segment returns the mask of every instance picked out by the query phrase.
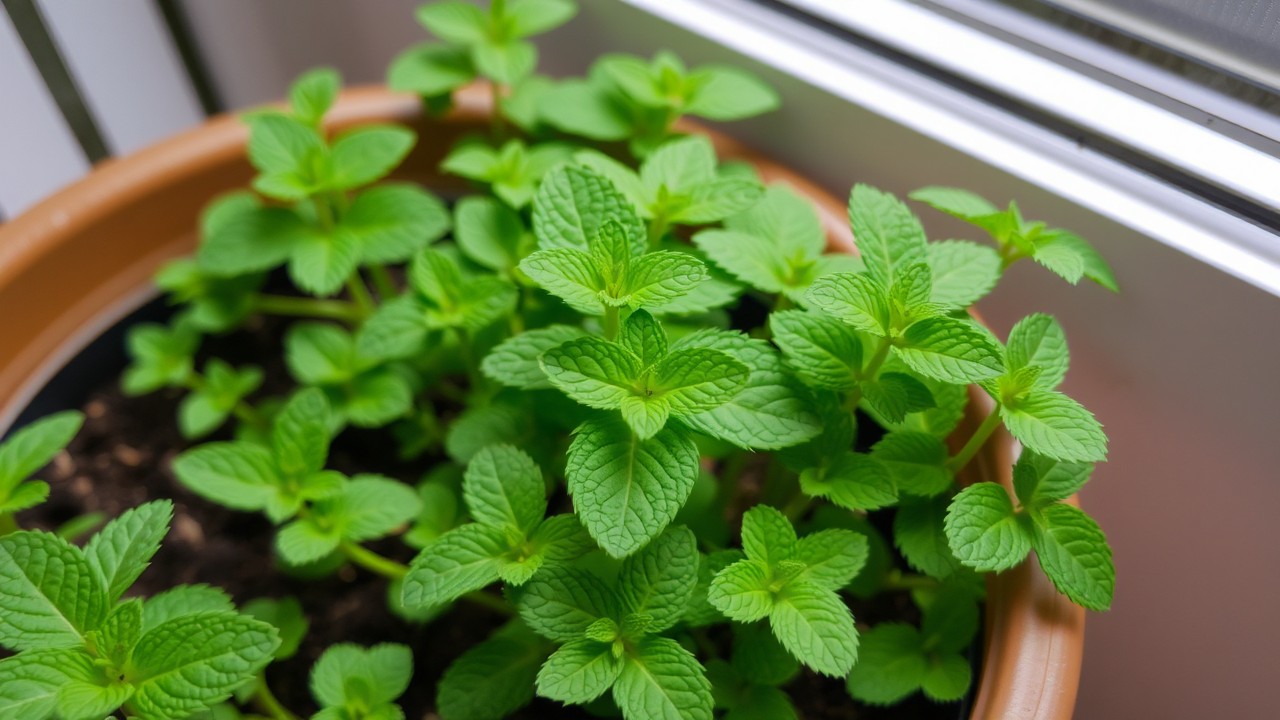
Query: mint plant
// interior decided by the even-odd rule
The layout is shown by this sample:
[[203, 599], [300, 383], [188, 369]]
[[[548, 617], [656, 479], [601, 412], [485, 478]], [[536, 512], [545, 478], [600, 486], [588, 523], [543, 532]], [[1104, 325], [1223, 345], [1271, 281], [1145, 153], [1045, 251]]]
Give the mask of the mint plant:
[[[189, 445], [171, 463], [176, 481], [205, 501], [266, 517], [274, 527], [275, 559], [298, 584], [336, 572], [346, 581], [385, 583], [388, 613], [412, 625], [477, 621], [472, 646], [452, 647], [431, 708], [412, 708], [411, 669], [444, 665], [404, 645], [364, 646], [368, 638], [341, 636], [311, 669], [311, 698], [274, 696], [264, 668], [298, 654], [308, 634], [342, 635], [294, 599], [255, 598], [238, 611], [224, 592], [207, 586], [180, 587], [144, 600], [126, 595], [163, 537], [170, 506], [152, 502], [113, 521], [81, 549], [52, 534], [19, 530], [19, 515], [48, 496], [48, 486], [28, 479], [74, 435], [81, 417], [63, 413], [18, 432], [0, 448], [0, 644], [19, 653], [0, 662], [0, 717], [98, 718], [117, 711], [138, 718], [239, 717], [242, 710], [286, 720], [314, 701], [318, 718], [384, 720], [433, 711], [445, 720], [499, 720], [541, 698], [627, 719], [804, 718], [813, 683], [843, 684], [853, 702], [890, 705], [915, 694], [950, 703], [969, 693], [984, 574], [1005, 572], [1035, 556], [1044, 573], [1070, 600], [1095, 611], [1110, 607], [1116, 578], [1100, 527], [1071, 501], [1109, 450], [1100, 422], [1061, 389], [1070, 363], [1065, 331], [1049, 314], [1031, 313], [1001, 337], [975, 319], [971, 309], [1027, 258], [1068, 280], [1117, 289], [1108, 266], [1084, 240], [958, 189], [925, 187], [910, 197], [976, 226], [993, 241], [931, 240], [911, 205], [864, 183], [852, 187], [848, 215], [860, 254], [832, 253], [810, 198], [718, 156], [715, 144], [682, 119], [738, 120], [778, 108], [778, 95], [747, 72], [717, 66], [690, 68], [673, 55], [601, 57], [585, 79], [540, 77], [532, 37], [567, 23], [576, 10], [567, 0], [495, 0], [485, 8], [456, 1], [424, 6], [417, 18], [438, 40], [397, 57], [388, 75], [391, 87], [420, 94], [428, 112], [445, 112], [455, 91], [478, 77], [488, 81], [494, 123], [441, 153], [440, 170], [472, 181], [472, 192], [446, 203], [414, 183], [391, 180], [418, 140], [409, 129], [383, 124], [332, 134], [326, 117], [340, 94], [335, 71], [310, 71], [290, 88], [288, 105], [247, 112], [252, 186], [213, 201], [201, 220], [198, 251], [163, 268], [156, 280], [176, 308], [171, 322], [133, 327], [122, 387], [129, 394], [166, 392]], [[1002, 426], [1022, 447], [1007, 488], [977, 456]], [[216, 353], [248, 332], [281, 340], [282, 357], [231, 363]], [[868, 626], [871, 604], [903, 611]], [[978, 392], [989, 398], [990, 413], [969, 406]], [[977, 430], [958, 429], [976, 411]]]

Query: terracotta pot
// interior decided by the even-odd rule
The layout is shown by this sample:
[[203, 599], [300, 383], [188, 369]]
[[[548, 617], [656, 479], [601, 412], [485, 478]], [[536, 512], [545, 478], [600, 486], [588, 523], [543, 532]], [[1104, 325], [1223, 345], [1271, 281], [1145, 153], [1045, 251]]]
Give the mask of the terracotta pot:
[[[92, 340], [156, 294], [150, 278], [165, 260], [194, 251], [199, 212], [215, 194], [246, 185], [253, 173], [243, 154], [248, 131], [235, 117], [221, 117], [134, 155], [104, 162], [89, 175], [0, 228], [0, 430], [6, 429], [39, 389]], [[986, 614], [985, 652], [972, 717], [978, 719], [1068, 720], [1072, 714], [1081, 666], [1084, 612], [1057, 593], [1039, 570], [1030, 562], [990, 580]], [[467, 188], [458, 178], [439, 175], [436, 167], [449, 145], [460, 135], [487, 128], [488, 93], [476, 87], [460, 94], [455, 110], [443, 120], [423, 117], [417, 99], [375, 87], [345, 91], [331, 114], [329, 125], [333, 130], [371, 122], [396, 122], [413, 126], [420, 134], [419, 144], [397, 175], [445, 192]], [[812, 199], [819, 209], [832, 247], [854, 250], [842, 201], [791, 171], [712, 131], [711, 136], [725, 157], [751, 161], [767, 181], [788, 183]], [[1002, 433], [995, 435], [966, 472], [965, 482], [994, 478], [1011, 488], [1012, 439]], [[990, 409], [990, 401], [978, 392], [957, 438], [963, 441]]]

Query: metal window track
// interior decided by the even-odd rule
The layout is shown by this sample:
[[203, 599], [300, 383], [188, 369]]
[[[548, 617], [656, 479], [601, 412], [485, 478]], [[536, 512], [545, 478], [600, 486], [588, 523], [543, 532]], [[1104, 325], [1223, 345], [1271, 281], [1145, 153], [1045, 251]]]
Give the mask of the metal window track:
[[1280, 159], [1032, 53], [904, 0], [678, 0], [625, 0], [634, 5], [955, 148], [1200, 259], [1269, 292], [1280, 293]]

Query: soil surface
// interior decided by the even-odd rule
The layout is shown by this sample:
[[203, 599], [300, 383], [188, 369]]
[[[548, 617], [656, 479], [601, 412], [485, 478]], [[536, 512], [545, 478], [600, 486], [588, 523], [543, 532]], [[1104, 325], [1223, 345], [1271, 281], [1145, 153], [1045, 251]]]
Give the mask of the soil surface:
[[[308, 688], [309, 668], [328, 646], [346, 641], [366, 645], [382, 642], [406, 643], [414, 649], [415, 679], [401, 702], [410, 720], [439, 720], [433, 706], [437, 680], [452, 660], [501, 625], [505, 618], [491, 611], [461, 602], [448, 614], [424, 626], [408, 623], [387, 612], [385, 579], [349, 566], [324, 579], [307, 580], [286, 576], [273, 558], [274, 527], [261, 515], [228, 510], [195, 496], [178, 483], [171, 472], [172, 458], [192, 444], [180, 436], [174, 421], [180, 394], [174, 390], [135, 398], [122, 395], [113, 374], [82, 402], [86, 425], [71, 445], [40, 476], [53, 486], [49, 502], [18, 517], [22, 527], [52, 529], [84, 513], [102, 513], [110, 518], [151, 499], [168, 498], [175, 502], [175, 516], [169, 538], [132, 592], [147, 597], [182, 583], [203, 583], [224, 588], [241, 604], [256, 598], [296, 597], [310, 617], [310, 630], [297, 656], [269, 667], [268, 682], [284, 705], [303, 718], [317, 710]], [[842, 682], [805, 671], [786, 687], [804, 720], [937, 720], [957, 718], [959, 705], [936, 705], [917, 696], [891, 709], [862, 707], [850, 699]], [[265, 393], [282, 394], [292, 387], [279, 358], [282, 322], [258, 323], [231, 336], [206, 340], [204, 354], [219, 356], [237, 365], [250, 362], [266, 366]], [[378, 433], [346, 431], [334, 443], [329, 466], [345, 472], [377, 472], [414, 484], [430, 466], [431, 458], [409, 463], [398, 461], [393, 447]], [[851, 601], [861, 627], [887, 620], [918, 620], [915, 609], [905, 594], [883, 596], [871, 604]], [[520, 720], [570, 720], [593, 717], [580, 709], [538, 699], [511, 717]], [[404, 563], [412, 559], [413, 551], [393, 539], [373, 548]], [[228, 439], [226, 432], [209, 439]]]

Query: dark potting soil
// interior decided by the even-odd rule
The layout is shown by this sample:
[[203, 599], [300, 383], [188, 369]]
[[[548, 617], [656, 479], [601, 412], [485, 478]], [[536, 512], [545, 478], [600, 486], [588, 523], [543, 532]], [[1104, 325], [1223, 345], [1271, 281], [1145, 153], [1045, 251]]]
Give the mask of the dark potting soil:
[[[323, 579], [302, 580], [283, 573], [273, 557], [274, 527], [261, 515], [232, 511], [199, 498], [179, 484], [170, 470], [173, 457], [193, 444], [180, 436], [174, 420], [180, 393], [174, 391], [129, 398], [120, 392], [114, 371], [80, 405], [86, 416], [85, 426], [70, 446], [39, 475], [53, 486], [49, 502], [18, 517], [22, 527], [51, 530], [87, 512], [113, 517], [148, 500], [170, 498], [176, 506], [171, 533], [132, 593], [148, 597], [179, 584], [203, 583], [223, 588], [241, 604], [257, 598], [297, 597], [309, 618], [311, 627], [296, 657], [270, 666], [267, 680], [284, 705], [304, 718], [316, 710], [308, 688], [309, 669], [327, 647], [339, 643], [404, 642], [412, 647], [415, 660], [414, 680], [401, 702], [410, 720], [439, 720], [434, 710], [437, 681], [454, 658], [484, 639], [506, 619], [492, 611], [461, 602], [445, 616], [425, 625], [411, 624], [389, 613], [386, 603], [387, 581], [350, 565]], [[786, 687], [804, 720], [937, 720], [957, 718], [959, 706], [934, 704], [918, 696], [890, 709], [864, 707], [850, 700], [842, 682], [804, 671]], [[292, 387], [281, 361], [282, 321], [258, 322], [231, 336], [207, 340], [204, 354], [221, 357], [236, 365], [253, 363], [266, 366], [265, 394], [283, 394]], [[403, 463], [382, 433], [347, 431], [334, 442], [329, 466], [345, 472], [377, 472], [414, 484], [433, 463], [431, 459]], [[917, 621], [917, 610], [905, 594], [887, 594], [870, 603], [852, 601], [860, 628], [887, 620]], [[536, 698], [529, 706], [510, 717], [520, 720], [573, 720], [592, 717], [583, 710]], [[397, 560], [408, 563], [414, 552], [395, 540], [379, 543], [375, 549]]]

